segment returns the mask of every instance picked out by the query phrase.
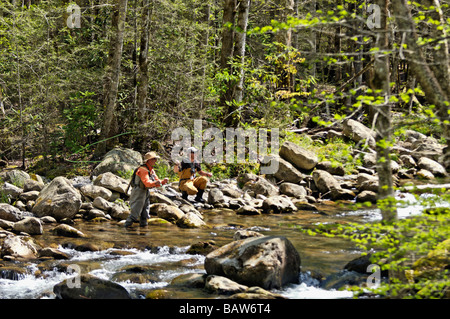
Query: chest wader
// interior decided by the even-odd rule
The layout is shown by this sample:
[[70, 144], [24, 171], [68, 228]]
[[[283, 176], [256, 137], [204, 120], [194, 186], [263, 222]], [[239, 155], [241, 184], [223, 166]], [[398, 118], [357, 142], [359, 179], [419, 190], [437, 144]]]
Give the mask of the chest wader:
[[189, 195], [196, 195], [195, 201], [200, 202], [204, 202], [203, 198], [203, 194], [206, 187], [207, 179], [202, 176], [196, 178], [195, 169], [187, 168], [181, 171], [179, 184], [179, 188], [182, 193], [182, 198], [187, 200]]
[[[130, 205], [130, 214], [125, 223], [125, 227], [131, 226], [133, 222], [139, 222], [141, 226], [146, 226], [148, 222], [147, 221], [150, 216], [150, 191], [145, 186], [138, 175], [136, 175], [137, 169], [133, 174], [130, 184], [132, 187], [133, 185], [129, 201]], [[141, 166], [146, 169], [149, 175], [150, 179], [154, 181], [154, 178], [151, 173], [145, 166]]]

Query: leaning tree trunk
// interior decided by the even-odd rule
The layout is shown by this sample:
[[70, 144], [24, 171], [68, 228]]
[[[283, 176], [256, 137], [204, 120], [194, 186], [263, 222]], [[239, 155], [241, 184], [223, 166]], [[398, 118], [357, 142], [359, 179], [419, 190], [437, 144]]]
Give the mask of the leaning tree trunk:
[[389, 60], [389, 33], [387, 17], [388, 13], [389, 0], [377, 0], [376, 3], [381, 7], [381, 28], [376, 30], [377, 44], [379, 51], [375, 53], [374, 76], [372, 83], [376, 92], [379, 92], [377, 101], [373, 106], [374, 120], [373, 118], [376, 135], [377, 171], [379, 180], [378, 197], [382, 214], [383, 220], [388, 222], [397, 219], [397, 214], [396, 207], [393, 200], [394, 196], [393, 180], [390, 157], [391, 129], [391, 108], [389, 99], [390, 91]]
[[112, 128], [115, 115], [118, 90], [119, 84], [120, 70], [123, 47], [124, 32], [127, 8], [127, 0], [115, 0], [114, 5], [112, 21], [112, 25], [113, 31], [108, 60], [108, 64], [106, 68], [106, 76], [104, 90], [104, 99], [103, 103], [104, 107], [103, 122], [100, 138], [100, 142], [96, 151], [98, 156], [106, 152], [107, 148], [112, 146], [110, 138], [114, 135], [114, 131]]

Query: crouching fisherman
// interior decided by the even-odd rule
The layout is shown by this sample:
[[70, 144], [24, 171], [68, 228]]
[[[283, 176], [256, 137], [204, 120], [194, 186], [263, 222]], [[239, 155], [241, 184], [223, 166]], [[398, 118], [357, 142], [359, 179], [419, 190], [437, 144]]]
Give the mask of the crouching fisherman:
[[[208, 180], [206, 177], [211, 177], [212, 173], [202, 171], [200, 163], [196, 159], [196, 154], [198, 150], [194, 147], [190, 147], [187, 151], [188, 158], [183, 159], [183, 161], [179, 164], [175, 165], [174, 170], [178, 174], [180, 179], [179, 184], [179, 189], [182, 193], [182, 198], [186, 200], [188, 199], [188, 195], [196, 195], [195, 201], [203, 203], [204, 202], [203, 196]], [[200, 176], [196, 176], [197, 172]]]
[[125, 227], [130, 227], [135, 222], [139, 222], [140, 226], [147, 226], [150, 213], [150, 196], [149, 189], [162, 186], [168, 182], [168, 177], [161, 181], [156, 174], [153, 168], [155, 164], [160, 157], [154, 152], [149, 152], [144, 155], [144, 164], [138, 167], [133, 173], [129, 187], [132, 186], [132, 190], [129, 201], [131, 213], [125, 222]]

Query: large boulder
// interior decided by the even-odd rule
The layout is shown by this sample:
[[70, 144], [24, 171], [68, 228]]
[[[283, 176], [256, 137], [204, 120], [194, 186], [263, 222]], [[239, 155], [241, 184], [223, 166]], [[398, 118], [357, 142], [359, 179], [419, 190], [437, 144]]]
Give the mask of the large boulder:
[[311, 170], [316, 166], [318, 162], [318, 158], [315, 153], [305, 149], [294, 143], [286, 140], [283, 144], [280, 149], [280, 156], [287, 161], [294, 165], [297, 169], [306, 170]]
[[57, 299], [131, 299], [131, 297], [124, 287], [116, 283], [87, 274], [82, 274], [77, 277], [65, 280], [62, 282], [54, 286], [53, 291], [56, 295]]
[[129, 171], [133, 171], [137, 167], [142, 164], [143, 160], [142, 155], [138, 152], [130, 149], [120, 148], [115, 148], [107, 153], [104, 157], [101, 163], [97, 165], [94, 169], [92, 173], [93, 176], [97, 176], [104, 173], [109, 172], [116, 174], [125, 173]]
[[81, 195], [78, 190], [73, 187], [69, 180], [63, 177], [57, 177], [41, 191], [32, 210], [32, 211], [37, 217], [50, 216], [54, 217], [57, 220], [61, 220], [65, 218], [72, 218], [79, 210], [82, 204]]
[[298, 252], [292, 244], [287, 238], [278, 236], [267, 236], [265, 237], [253, 237], [242, 240], [234, 241], [215, 250], [206, 256], [204, 266], [207, 274], [212, 275], [224, 276], [243, 285], [252, 286], [257, 286], [267, 289], [278, 289], [289, 283], [299, 283], [300, 267], [301, 261]]
[[367, 142], [370, 147], [375, 147], [375, 143], [376, 133], [372, 130], [363, 124], [357, 121], [350, 119], [343, 122], [343, 134], [349, 138], [356, 142]]

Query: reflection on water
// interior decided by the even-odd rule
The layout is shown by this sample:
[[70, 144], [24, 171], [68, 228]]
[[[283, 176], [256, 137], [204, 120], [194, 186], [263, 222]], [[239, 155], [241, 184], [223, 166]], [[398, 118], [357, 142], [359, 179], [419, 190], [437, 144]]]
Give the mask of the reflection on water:
[[[287, 237], [297, 249], [301, 257], [302, 271], [301, 284], [288, 286], [276, 292], [293, 299], [314, 298], [350, 298], [352, 293], [339, 291], [328, 291], [318, 288], [318, 284], [309, 272], [320, 273], [326, 276], [339, 271], [350, 261], [358, 257], [360, 253], [351, 242], [343, 239], [317, 236], [309, 236], [298, 229], [320, 223], [370, 222], [382, 219], [378, 209], [357, 210], [353, 211], [334, 205], [321, 205], [317, 211], [300, 211], [293, 214], [249, 216], [236, 215], [232, 210], [213, 210], [204, 212], [205, 222], [212, 227], [208, 229], [183, 229], [170, 224], [152, 225], [143, 228], [137, 227], [128, 230], [114, 221], [99, 223], [79, 221], [73, 226], [86, 234], [88, 238], [78, 239], [53, 236], [50, 231], [55, 225], [45, 225], [44, 234], [35, 238], [44, 246], [56, 245], [71, 257], [69, 260], [13, 265], [26, 268], [27, 274], [20, 276], [20, 280], [5, 279], [0, 275], [0, 298], [9, 299], [23, 299], [54, 298], [53, 286], [62, 281], [73, 276], [57, 266], [62, 263], [80, 265], [83, 272], [87, 272], [101, 278], [117, 282], [126, 288], [134, 298], [143, 298], [150, 290], [167, 287], [172, 279], [181, 274], [190, 273], [205, 273], [203, 266], [204, 256], [185, 253], [190, 245], [200, 242], [214, 241], [218, 247], [232, 241], [235, 231], [239, 229], [252, 229], [267, 235], [279, 235]], [[412, 202], [406, 208], [399, 208], [399, 218], [405, 217], [419, 213], [423, 209]], [[127, 267], [132, 265], [140, 266], [147, 277], [127, 277]], [[216, 298], [194, 289], [183, 293], [182, 298]], [[82, 252], [72, 249], [75, 245], [90, 243], [98, 247], [100, 251], [90, 252]], [[11, 264], [2, 261], [7, 267]]]

